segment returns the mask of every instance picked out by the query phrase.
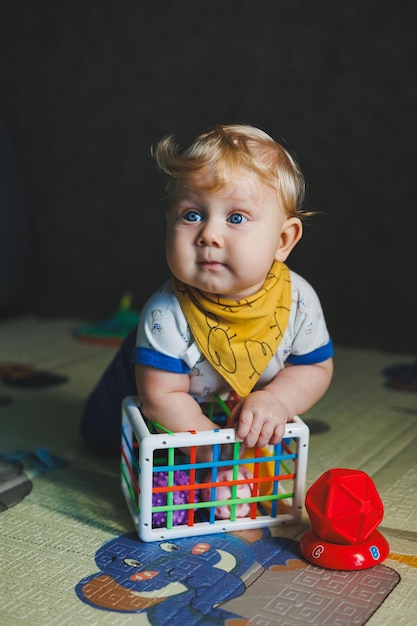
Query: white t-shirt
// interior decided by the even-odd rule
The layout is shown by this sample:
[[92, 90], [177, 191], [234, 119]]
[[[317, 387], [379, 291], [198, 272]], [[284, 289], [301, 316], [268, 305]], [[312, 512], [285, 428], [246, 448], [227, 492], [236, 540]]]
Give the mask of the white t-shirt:
[[[134, 361], [140, 363], [168, 371], [190, 374], [190, 394], [200, 401], [211, 401], [215, 395], [223, 395], [231, 391], [229, 385], [200, 352], [173, 290], [171, 279], [149, 299], [141, 312], [138, 328]], [[333, 356], [333, 349], [318, 296], [310, 284], [297, 274], [291, 270], [292, 298], [289, 320], [284, 336], [276, 352], [256, 384], [255, 389], [265, 386], [283, 368], [286, 361], [293, 364], [312, 364], [321, 362]]]

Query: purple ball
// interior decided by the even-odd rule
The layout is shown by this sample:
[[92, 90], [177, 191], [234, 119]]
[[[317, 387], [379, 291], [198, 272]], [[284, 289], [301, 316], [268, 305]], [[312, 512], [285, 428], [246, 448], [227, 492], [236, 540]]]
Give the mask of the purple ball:
[[[188, 504], [190, 490], [182, 490], [173, 492], [173, 504]], [[168, 485], [168, 472], [155, 472], [153, 478], [153, 487], [160, 487]], [[154, 527], [159, 527], [166, 526], [167, 516], [166, 512], [161, 511], [152, 514], [152, 523]], [[174, 473], [174, 485], [189, 485], [189, 476], [184, 470], [176, 470]], [[186, 522], [188, 510], [177, 510], [173, 511], [173, 525], [179, 525]], [[154, 493], [152, 496], [152, 506], [164, 506], [167, 502], [167, 494], [163, 493]], [[198, 491], [194, 491], [194, 500], [198, 502]]]

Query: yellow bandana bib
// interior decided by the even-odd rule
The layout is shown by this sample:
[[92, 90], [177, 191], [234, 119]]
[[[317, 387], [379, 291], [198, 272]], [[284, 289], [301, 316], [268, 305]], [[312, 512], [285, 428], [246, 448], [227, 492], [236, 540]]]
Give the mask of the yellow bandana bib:
[[217, 295], [204, 294], [195, 288], [188, 286], [174, 278], [174, 291], [197, 344], [202, 353], [212, 365], [240, 396], [247, 396], [254, 386], [276, 351], [283, 337], [288, 323], [291, 301], [291, 281], [289, 269], [284, 263], [274, 262], [261, 290], [249, 297], [241, 300], [227, 300]]

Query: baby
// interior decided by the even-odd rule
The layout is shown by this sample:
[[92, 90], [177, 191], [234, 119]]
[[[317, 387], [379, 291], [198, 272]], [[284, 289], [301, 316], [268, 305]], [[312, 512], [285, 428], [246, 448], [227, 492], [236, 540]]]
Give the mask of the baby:
[[[144, 416], [172, 431], [213, 430], [213, 424], [201, 407], [218, 396], [226, 400], [231, 394], [237, 401], [230, 418], [237, 430], [237, 437], [249, 448], [279, 443], [284, 434], [285, 424], [314, 405], [326, 391], [331, 381], [333, 349], [319, 300], [313, 288], [300, 276], [288, 269], [285, 261], [302, 236], [304, 180], [297, 165], [287, 151], [262, 130], [244, 125], [219, 125], [199, 135], [189, 146], [180, 147], [172, 136], [161, 140], [153, 152], [159, 168], [168, 178], [168, 207], [166, 215], [166, 255], [172, 278], [153, 295], [142, 310], [137, 333], [130, 335], [87, 403], [81, 431], [93, 447], [104, 420], [106, 432], [118, 432], [120, 425], [120, 405], [124, 396], [138, 393]], [[103, 452], [109, 443], [101, 432]], [[112, 417], [107, 412], [117, 405], [119, 409]], [[114, 391], [102, 388], [109, 383]], [[133, 352], [133, 365], [127, 356]]]

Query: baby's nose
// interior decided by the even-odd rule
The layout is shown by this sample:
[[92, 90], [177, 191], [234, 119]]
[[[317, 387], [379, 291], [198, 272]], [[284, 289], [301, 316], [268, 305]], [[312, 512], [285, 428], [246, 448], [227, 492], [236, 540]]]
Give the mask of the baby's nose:
[[198, 241], [199, 245], [222, 246], [224, 241], [223, 232], [222, 226], [215, 221], [208, 220], [202, 224], [202, 227], [199, 234]]

